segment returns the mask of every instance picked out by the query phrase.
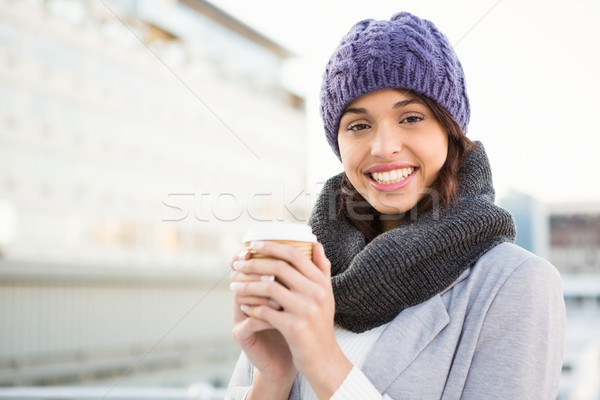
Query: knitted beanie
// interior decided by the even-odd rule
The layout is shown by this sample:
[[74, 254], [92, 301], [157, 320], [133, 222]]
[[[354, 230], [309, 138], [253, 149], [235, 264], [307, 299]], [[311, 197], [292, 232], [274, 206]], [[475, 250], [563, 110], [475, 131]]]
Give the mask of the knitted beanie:
[[339, 159], [340, 153], [337, 140], [340, 119], [345, 107], [356, 99], [366, 94], [383, 89], [392, 88], [410, 89], [435, 101], [446, 110], [466, 133], [470, 115], [470, 110], [462, 67], [447, 38], [429, 21], [421, 19], [407, 12], [395, 14], [390, 20], [375, 21], [371, 19], [358, 22], [341, 41], [326, 66], [321, 91], [321, 114], [323, 119], [327, 141]]

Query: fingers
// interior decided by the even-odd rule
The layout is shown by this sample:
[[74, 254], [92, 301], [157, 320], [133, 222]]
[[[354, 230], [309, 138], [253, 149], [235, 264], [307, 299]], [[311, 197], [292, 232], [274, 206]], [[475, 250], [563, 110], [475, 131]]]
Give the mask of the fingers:
[[229, 264], [231, 269], [235, 271], [235, 263], [238, 261], [246, 260], [250, 258], [251, 254], [245, 249], [241, 251], [231, 259]]
[[267, 281], [276, 278], [278, 279], [276, 280], [292, 290], [296, 290], [303, 285], [305, 279], [301, 273], [294, 267], [285, 261], [277, 259], [267, 258], [256, 258], [245, 261], [237, 261], [236, 266], [237, 272], [248, 275], [264, 277], [262, 279]]
[[274, 329], [272, 325], [265, 321], [255, 318], [248, 317], [245, 313], [245, 319], [234, 326], [233, 331], [234, 338], [239, 342], [243, 342], [250, 336], [254, 333], [270, 329]]
[[[235, 271], [232, 275], [230, 288], [234, 293], [234, 321], [236, 325], [248, 319], [268, 319], [269, 326], [277, 325], [272, 318], [278, 319], [284, 318], [282, 314], [297, 315], [302, 315], [304, 308], [312, 304], [320, 304], [327, 298], [326, 294], [331, 291], [330, 284], [331, 266], [320, 243], [314, 244], [312, 261], [296, 248], [272, 242], [253, 242], [253, 251], [267, 257], [252, 258], [247, 252], [243, 252], [234, 257], [231, 264]], [[266, 327], [261, 324], [260, 328]]]
[[239, 282], [262, 281], [274, 281], [274, 276], [272, 275], [257, 274], [251, 273], [245, 273], [238, 271], [236, 271], [231, 274], [230, 282]]
[[247, 317], [240, 311], [240, 306], [243, 304], [247, 304], [253, 306], [262, 305], [271, 307], [276, 310], [282, 309], [281, 308], [280, 304], [273, 300], [268, 298], [248, 294], [242, 295], [238, 294], [237, 287], [244, 283], [251, 282], [274, 282], [274, 276], [269, 276], [254, 274], [245, 274], [237, 271], [232, 273], [231, 278], [230, 288], [234, 293], [234, 306], [233, 319], [234, 323], [240, 322]]
[[312, 259], [314, 264], [324, 273], [327, 278], [331, 278], [331, 264], [327, 257], [326, 257], [323, 245], [317, 241], [313, 247], [313, 257]]
[[234, 324], [240, 322], [247, 318], [247, 316], [242, 310], [242, 306], [249, 306], [253, 307], [258, 306], [262, 306], [269, 307], [275, 310], [282, 310], [282, 307], [276, 302], [274, 300], [261, 297], [251, 296], [239, 296], [234, 294], [235, 301], [233, 317]]
[[232, 282], [230, 288], [234, 293], [235, 302], [241, 306], [266, 306], [276, 310], [284, 309], [288, 310], [294, 310], [297, 305], [293, 295], [286, 287], [275, 281], [262, 280], [264, 281], [236, 282]]
[[239, 303], [240, 307], [243, 305], [252, 306], [267, 306], [272, 308], [275, 310], [281, 310], [282, 308], [280, 304], [271, 299], [253, 296], [236, 296], [236, 302]]
[[[324, 272], [319, 271], [321, 267], [316, 268], [312, 261], [308, 258], [298, 249], [290, 246], [268, 241], [258, 241], [251, 244], [253, 251], [260, 254], [276, 260], [280, 260], [290, 265], [302, 275], [312, 281], [321, 281]], [[243, 266], [247, 267], [250, 264], [259, 264], [254, 262], [255, 258], [245, 262], [236, 264], [236, 267]], [[284, 276], [281, 276], [271, 269], [270, 272], [261, 272], [273, 274], [284, 281]], [[259, 269], [251, 269], [245, 271], [251, 271], [255, 273], [261, 273]], [[270, 266], [278, 267], [274, 263]], [[285, 282], [287, 284], [292, 282]]]
[[254, 323], [246, 322], [247, 326], [249, 325], [255, 332], [259, 330], [268, 329], [272, 329], [281, 323], [282, 320], [286, 318], [284, 314], [267, 306], [258, 306], [242, 305], [240, 308], [243, 313], [248, 317], [246, 321], [257, 321]]

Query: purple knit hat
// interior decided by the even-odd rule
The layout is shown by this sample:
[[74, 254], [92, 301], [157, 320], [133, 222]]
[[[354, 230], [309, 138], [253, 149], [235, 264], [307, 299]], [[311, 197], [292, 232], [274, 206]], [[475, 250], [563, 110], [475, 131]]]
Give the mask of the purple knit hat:
[[345, 107], [354, 100], [368, 93], [387, 88], [396, 88], [409, 89], [433, 99], [446, 110], [466, 133], [470, 115], [469, 101], [466, 92], [464, 75], [462, 67], [447, 38], [429, 21], [421, 19], [407, 12], [395, 14], [389, 21], [365, 20], [357, 23], [342, 40], [327, 64], [321, 90], [321, 111], [327, 139], [338, 159], [340, 155], [337, 139], [340, 118]]

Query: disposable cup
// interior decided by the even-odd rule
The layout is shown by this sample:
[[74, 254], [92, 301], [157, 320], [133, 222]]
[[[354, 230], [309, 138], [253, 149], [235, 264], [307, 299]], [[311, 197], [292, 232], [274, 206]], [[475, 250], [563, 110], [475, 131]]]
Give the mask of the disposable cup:
[[312, 232], [310, 227], [306, 225], [289, 223], [258, 223], [249, 225], [246, 233], [243, 238], [243, 242], [245, 247], [254, 258], [270, 258], [257, 253], [250, 246], [253, 241], [271, 241], [294, 247], [298, 249], [310, 259], [312, 259], [312, 254], [313, 246], [317, 241], [316, 237]]

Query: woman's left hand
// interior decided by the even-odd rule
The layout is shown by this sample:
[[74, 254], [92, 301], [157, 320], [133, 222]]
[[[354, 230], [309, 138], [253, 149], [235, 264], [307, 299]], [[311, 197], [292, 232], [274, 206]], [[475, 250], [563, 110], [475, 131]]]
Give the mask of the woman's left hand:
[[272, 300], [282, 307], [278, 310], [266, 305], [242, 306], [244, 313], [250, 317], [267, 322], [282, 334], [289, 346], [295, 367], [301, 372], [310, 383], [319, 398], [331, 396], [349, 372], [352, 366], [339, 347], [334, 335], [334, 321], [335, 305], [331, 282], [331, 266], [320, 243], [314, 245], [312, 261], [297, 249], [273, 242], [254, 242], [253, 251], [272, 258], [255, 258], [235, 263], [236, 270], [245, 274], [270, 275], [277, 277], [274, 281], [260, 281], [246, 282], [237, 286], [236, 293], [241, 296], [260, 297]]

